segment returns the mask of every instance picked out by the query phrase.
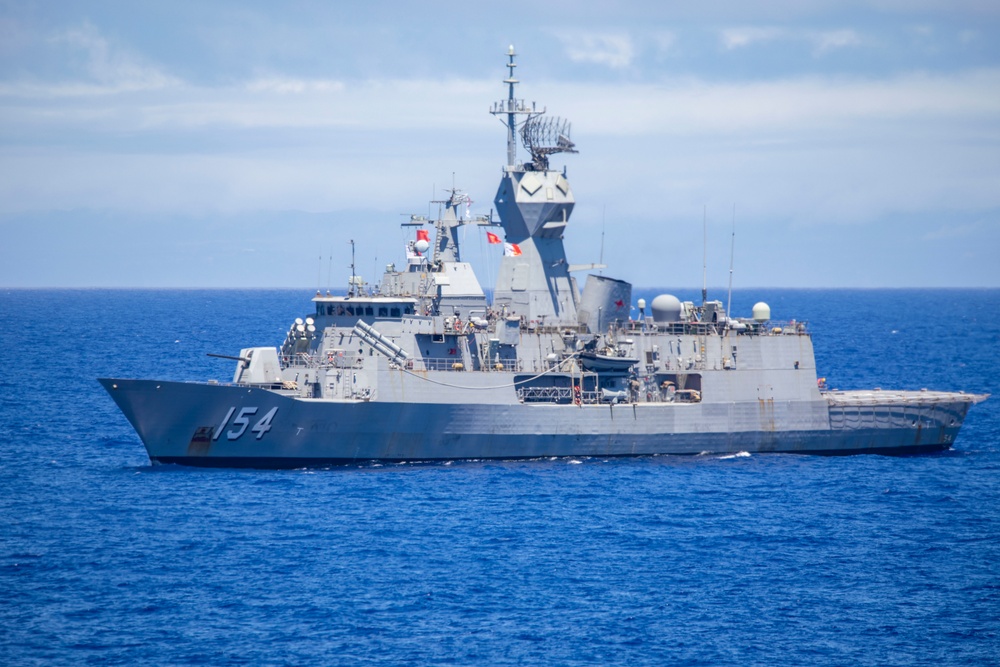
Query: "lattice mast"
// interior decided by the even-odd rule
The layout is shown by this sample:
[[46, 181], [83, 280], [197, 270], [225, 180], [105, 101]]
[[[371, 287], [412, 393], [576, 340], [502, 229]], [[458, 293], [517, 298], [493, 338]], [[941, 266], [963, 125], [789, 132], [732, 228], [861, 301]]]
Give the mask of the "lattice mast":
[[558, 117], [541, 118], [546, 112], [546, 108], [538, 109], [533, 101], [530, 106], [523, 100], [515, 98], [515, 87], [519, 82], [514, 75], [516, 53], [512, 44], [508, 50], [508, 77], [504, 81], [508, 86], [508, 98], [495, 103], [490, 113], [500, 118], [507, 128], [507, 165], [511, 170], [517, 167], [517, 154], [518, 116], [525, 116], [525, 120], [520, 125], [520, 133], [522, 142], [531, 155], [533, 168], [540, 171], [548, 170], [548, 156], [560, 152], [576, 153], [575, 146], [570, 139], [571, 123]]

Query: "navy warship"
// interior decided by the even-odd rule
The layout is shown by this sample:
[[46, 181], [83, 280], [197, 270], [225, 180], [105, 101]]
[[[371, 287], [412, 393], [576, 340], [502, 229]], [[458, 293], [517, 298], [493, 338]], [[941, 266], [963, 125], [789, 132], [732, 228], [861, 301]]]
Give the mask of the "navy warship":
[[[565, 169], [550, 168], [553, 155], [576, 152], [569, 123], [515, 97], [515, 52], [507, 53], [507, 96], [489, 110], [507, 126], [507, 160], [494, 201], [497, 216], [468, 216], [468, 196], [455, 189], [438, 206], [438, 216], [413, 216], [403, 225], [413, 228], [404, 263], [388, 265], [378, 286], [369, 287], [352, 274], [346, 294], [316, 293], [308, 310], [293, 322], [279, 347], [246, 347], [230, 357], [236, 363], [232, 381], [187, 382], [107, 378], [100, 381], [137, 432], [154, 464], [233, 467], [288, 468], [367, 462], [718, 454], [770, 452], [826, 454], [911, 454], [951, 448], [970, 406], [988, 396], [942, 391], [828, 391], [817, 372], [810, 333], [803, 322], [772, 320], [768, 304], [757, 303], [748, 317], [733, 317], [718, 300], [683, 301], [669, 294], [635, 302], [638, 319], [633, 319], [632, 285], [626, 281], [590, 272], [581, 291], [573, 274], [605, 267], [569, 264], [562, 244], [576, 200]], [[490, 300], [469, 263], [462, 260], [459, 230], [471, 227], [504, 250]], [[519, 142], [531, 157], [518, 163]]]

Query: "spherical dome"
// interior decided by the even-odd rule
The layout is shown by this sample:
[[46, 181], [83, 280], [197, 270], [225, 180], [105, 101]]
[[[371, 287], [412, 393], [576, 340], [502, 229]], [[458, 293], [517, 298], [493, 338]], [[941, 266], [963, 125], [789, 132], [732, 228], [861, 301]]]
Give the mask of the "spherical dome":
[[414, 248], [418, 253], [422, 254], [426, 253], [430, 246], [429, 242], [423, 239], [415, 241]]
[[676, 322], [680, 320], [682, 307], [679, 299], [673, 295], [665, 294], [654, 297], [651, 305], [654, 322]]
[[755, 321], [762, 323], [771, 319], [771, 313], [769, 305], [763, 302], [757, 302], [752, 309], [752, 316]]

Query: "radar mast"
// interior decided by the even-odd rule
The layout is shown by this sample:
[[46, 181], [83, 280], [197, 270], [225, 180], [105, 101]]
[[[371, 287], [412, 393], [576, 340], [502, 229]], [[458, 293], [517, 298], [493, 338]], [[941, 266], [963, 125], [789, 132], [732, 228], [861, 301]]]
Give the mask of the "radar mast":
[[[563, 236], [575, 203], [565, 170], [557, 171], [549, 169], [549, 158], [552, 154], [577, 152], [569, 136], [569, 123], [559, 118], [543, 116], [547, 110], [515, 98], [515, 51], [512, 45], [508, 51], [507, 99], [494, 104], [489, 112], [500, 118], [507, 128], [507, 161], [494, 202], [505, 233], [505, 250], [498, 273], [494, 293], [494, 305], [529, 321], [576, 326], [579, 289], [571, 275], [563, 244]], [[530, 160], [519, 165], [516, 154], [518, 134], [531, 156]]]
[[[536, 110], [533, 103], [529, 109], [524, 100], [515, 99], [515, 85], [520, 82], [514, 77], [515, 61], [516, 55], [513, 44], [508, 47], [508, 60], [507, 67], [509, 71], [508, 76], [503, 82], [508, 85], [508, 99], [495, 102], [490, 111], [492, 115], [496, 116], [507, 126], [507, 165], [510, 170], [516, 167], [517, 134], [516, 129], [518, 125], [517, 116], [534, 116], [545, 112], [544, 108], [540, 111]], [[502, 117], [507, 116], [505, 121]]]
[[490, 111], [492, 115], [499, 116], [507, 128], [507, 166], [511, 169], [516, 168], [517, 131], [518, 125], [517, 116], [521, 115], [526, 117], [520, 125], [521, 140], [532, 157], [533, 170], [542, 171], [548, 170], [548, 156], [560, 152], [576, 153], [575, 145], [570, 139], [570, 123], [558, 117], [541, 117], [547, 112], [545, 107], [538, 109], [533, 101], [530, 106], [523, 100], [515, 98], [515, 85], [520, 82], [514, 77], [515, 60], [516, 54], [512, 44], [508, 50], [508, 76], [503, 82], [508, 85], [508, 98], [495, 103]]

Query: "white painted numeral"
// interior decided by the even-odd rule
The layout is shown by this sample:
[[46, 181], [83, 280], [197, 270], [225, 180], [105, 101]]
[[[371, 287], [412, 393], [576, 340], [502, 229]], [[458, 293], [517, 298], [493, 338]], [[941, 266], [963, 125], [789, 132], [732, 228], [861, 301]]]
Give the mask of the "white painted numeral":
[[259, 441], [264, 434], [268, 432], [271, 428], [271, 422], [278, 409], [277, 407], [274, 407], [263, 416], [251, 430], [256, 433], [256, 437]]
[[213, 437], [213, 441], [219, 438], [228, 422], [235, 410], [235, 407], [231, 407], [224, 418], [215, 430]]
[[249, 421], [248, 416], [254, 415], [257, 411], [257, 407], [243, 407], [240, 411], [238, 415], [232, 422], [234, 427], [238, 427], [238, 430], [230, 430], [227, 434], [227, 438], [230, 440], [235, 440], [241, 437], [244, 433], [249, 425]]
[[[232, 428], [227, 433], [227, 438], [232, 441], [238, 439], [244, 435], [250, 424], [250, 417], [258, 412], [258, 407], [243, 407], [232, 421]], [[272, 421], [279, 408], [275, 407], [265, 413], [250, 430], [256, 435], [256, 439], [260, 440], [272, 427]], [[233, 416], [237, 408], [231, 407], [215, 430], [212, 439], [217, 441]]]

